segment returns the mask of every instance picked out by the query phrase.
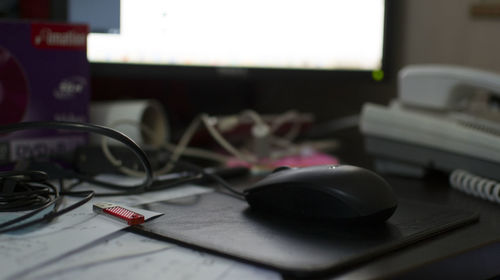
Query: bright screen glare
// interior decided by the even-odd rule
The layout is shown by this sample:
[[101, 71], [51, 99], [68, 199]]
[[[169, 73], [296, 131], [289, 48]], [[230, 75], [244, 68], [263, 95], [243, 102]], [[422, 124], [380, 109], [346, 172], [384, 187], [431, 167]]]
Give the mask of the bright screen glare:
[[88, 38], [88, 59], [93, 62], [225, 67], [297, 69], [344, 70], [376, 70], [382, 67], [384, 28], [384, 0], [258, 0], [246, 1], [224, 0], [141, 0], [120, 0], [119, 31], [116, 33], [91, 33]]

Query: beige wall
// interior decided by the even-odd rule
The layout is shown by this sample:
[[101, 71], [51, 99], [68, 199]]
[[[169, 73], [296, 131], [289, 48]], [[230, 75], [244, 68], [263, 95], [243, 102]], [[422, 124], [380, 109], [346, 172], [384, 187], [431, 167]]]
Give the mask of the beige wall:
[[415, 63], [443, 63], [456, 64], [500, 72], [500, 17], [494, 18], [474, 17], [470, 15], [470, 8], [472, 4], [481, 3], [481, 0], [403, 0], [400, 10], [401, 14], [398, 18], [401, 25], [398, 41], [401, 49], [398, 60], [398, 66]]

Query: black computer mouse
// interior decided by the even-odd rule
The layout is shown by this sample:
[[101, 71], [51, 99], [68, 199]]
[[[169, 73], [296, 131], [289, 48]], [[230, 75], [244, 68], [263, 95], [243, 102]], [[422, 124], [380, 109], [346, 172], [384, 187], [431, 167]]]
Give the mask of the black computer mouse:
[[346, 165], [333, 166], [329, 165], [298, 168], [280, 168], [244, 191], [245, 198], [249, 204], [251, 209], [267, 214], [278, 215], [305, 220], [311, 220], [353, 222], [382, 222], [388, 219], [394, 213], [397, 206], [397, 199], [390, 185], [380, 176], [370, 170], [354, 166]]

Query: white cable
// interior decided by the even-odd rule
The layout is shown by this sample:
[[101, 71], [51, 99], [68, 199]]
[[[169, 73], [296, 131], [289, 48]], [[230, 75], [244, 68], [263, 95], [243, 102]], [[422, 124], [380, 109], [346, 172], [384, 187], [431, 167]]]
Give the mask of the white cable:
[[[173, 148], [173, 144], [165, 143], [163, 146], [172, 151], [172, 155], [168, 163], [164, 167], [159, 170], [155, 171], [155, 174], [162, 174], [170, 172], [174, 166], [174, 162], [180, 158], [184, 154], [188, 154], [194, 156], [211, 159], [223, 163], [227, 162], [228, 157], [212, 152], [194, 148], [189, 148], [188, 145], [194, 135], [199, 127], [200, 123], [204, 124], [212, 137], [226, 150], [241, 160], [251, 163], [255, 163], [256, 159], [250, 155], [246, 155], [239, 151], [228, 142], [214, 127], [214, 123], [208, 115], [203, 114], [193, 120], [181, 137], [177, 145]], [[121, 172], [130, 176], [144, 176], [142, 172], [127, 167], [111, 153], [107, 138], [102, 138], [101, 145], [103, 153], [109, 162]], [[121, 120], [113, 123], [113, 126], [123, 123], [140, 127], [143, 132], [150, 135], [154, 133], [152, 130], [142, 124], [132, 120]], [[259, 121], [257, 113], [250, 111], [246, 111], [245, 113], [252, 117], [255, 121]]]
[[[155, 175], [165, 174], [171, 171], [174, 165], [174, 163], [182, 154], [204, 158], [223, 163], [227, 162], [228, 158], [225, 156], [220, 154], [205, 150], [187, 147], [190, 140], [196, 131], [200, 123], [199, 117], [192, 122], [182, 137], [177, 146], [166, 142], [161, 144], [158, 148], [164, 147], [168, 150], [172, 151], [172, 156], [165, 166], [155, 171]], [[130, 176], [141, 177], [146, 173], [129, 168], [123, 165], [122, 161], [118, 160], [110, 151], [107, 137], [103, 137], [101, 140], [101, 148], [106, 159], [122, 173]], [[113, 123], [114, 126], [122, 124], [134, 125], [140, 128], [142, 132], [151, 137], [154, 133], [149, 127], [134, 120], [119, 120]]]
[[189, 143], [199, 127], [200, 123], [200, 117], [198, 117], [193, 120], [184, 133], [172, 153], [171, 159], [167, 165], [166, 167], [166, 171], [168, 172], [173, 169], [174, 165], [174, 162], [180, 158], [180, 157], [186, 149]]
[[[189, 155], [212, 160], [223, 163], [227, 162], [228, 158], [220, 154], [205, 150], [201, 149], [193, 148], [188, 147], [189, 143], [199, 127], [201, 122], [200, 117], [198, 117], [193, 120], [184, 133], [181, 137], [178, 144], [174, 145], [169, 143], [164, 143], [164, 147], [173, 152], [167, 165], [157, 172], [161, 174], [170, 172], [174, 167], [176, 161], [183, 155]], [[147, 132], [152, 133], [152, 131], [150, 130]]]
[[494, 202], [500, 203], [500, 183], [494, 180], [474, 175], [464, 170], [458, 170], [454, 171], [450, 174], [449, 181], [452, 187], [471, 195], [478, 197]]
[[207, 114], [202, 114], [201, 119], [210, 134], [214, 139], [220, 145], [227, 151], [239, 159], [246, 162], [254, 163], [258, 160], [252, 155], [248, 155], [244, 154], [237, 149], [226, 140], [215, 128], [215, 123], [216, 123], [215, 119], [211, 118]]
[[[302, 152], [302, 148], [292, 143], [302, 124], [299, 114], [294, 111], [289, 111], [279, 116], [271, 123], [271, 128], [258, 113], [252, 110], [243, 110], [236, 118], [236, 123], [241, 122], [243, 118], [249, 118], [255, 123], [251, 134], [255, 141], [260, 140], [259, 144], [266, 144], [266, 145], [254, 145], [258, 153], [249, 154], [239, 150], [226, 140], [216, 127], [219, 123], [217, 118], [202, 114], [193, 120], [181, 137], [177, 145], [166, 142], [161, 144], [161, 146], [172, 152], [172, 156], [165, 166], [160, 169], [155, 171], [155, 174], [162, 174], [170, 172], [173, 169], [175, 161], [179, 159], [182, 155], [188, 155], [213, 160], [224, 164], [229, 160], [228, 156], [206, 150], [188, 147], [189, 143], [201, 124], [203, 124], [213, 139], [229, 153], [242, 161], [252, 164], [257, 163], [259, 157], [275, 158], [284, 154], [291, 155]], [[101, 147], [105, 156], [110, 163], [119, 169], [122, 173], [133, 176], [145, 176], [142, 172], [123, 166], [122, 162], [114, 157], [109, 148], [107, 139], [103, 138], [101, 142]], [[120, 120], [113, 123], [113, 126], [123, 123], [140, 127], [141, 131], [148, 136], [154, 135], [154, 131], [144, 125], [132, 120]], [[294, 124], [288, 134], [283, 138], [273, 135], [282, 125], [290, 121]], [[271, 146], [279, 147], [281, 151], [271, 150]], [[264, 148], [269, 145], [268, 149]]]
[[[108, 137], [101, 137], [101, 148], [103, 153], [107, 160], [121, 172], [127, 175], [137, 177], [143, 177], [145, 174], [145, 172], [138, 171], [124, 166], [121, 160], [116, 159], [109, 149]], [[118, 120], [109, 125], [112, 127], [122, 124], [126, 124], [138, 126], [142, 131], [151, 135], [153, 134], [149, 128], [144, 125], [139, 124], [136, 120], [127, 120]]]
[[253, 154], [257, 159], [268, 158], [272, 150], [272, 137], [271, 130], [269, 126], [258, 113], [252, 110], [244, 110], [240, 115], [241, 118], [246, 117], [250, 117], [254, 123], [251, 128], [252, 144], [252, 150]]

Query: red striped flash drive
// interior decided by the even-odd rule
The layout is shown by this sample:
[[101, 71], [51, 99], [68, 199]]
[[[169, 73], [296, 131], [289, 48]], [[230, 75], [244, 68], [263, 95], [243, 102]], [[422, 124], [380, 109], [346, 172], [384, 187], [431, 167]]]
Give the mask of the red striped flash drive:
[[136, 225], [144, 223], [144, 216], [136, 212], [134, 212], [125, 208], [112, 203], [103, 202], [93, 204], [93, 211], [99, 214], [103, 214], [116, 220], [123, 222], [125, 222], [129, 225]]

